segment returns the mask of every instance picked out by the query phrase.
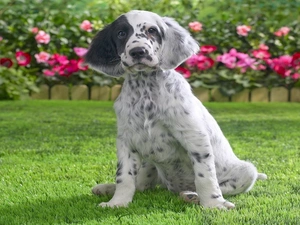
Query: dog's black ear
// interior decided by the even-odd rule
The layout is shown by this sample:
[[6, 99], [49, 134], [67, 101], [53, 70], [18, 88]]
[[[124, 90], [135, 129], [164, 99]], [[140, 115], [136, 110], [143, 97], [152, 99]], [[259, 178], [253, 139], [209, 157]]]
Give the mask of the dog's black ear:
[[120, 63], [120, 57], [118, 54], [116, 45], [112, 36], [112, 24], [107, 26], [95, 36], [90, 46], [88, 51], [84, 57], [86, 63], [92, 68], [107, 75], [117, 77], [123, 75], [124, 71]]
[[165, 70], [174, 69], [184, 61], [194, 54], [196, 54], [199, 50], [199, 46], [197, 42], [191, 36], [188, 31], [179, 25], [176, 21], [171, 18], [164, 17], [162, 18], [167, 26], [164, 36], [165, 40], [163, 41], [163, 45], [161, 61], [161, 68]]

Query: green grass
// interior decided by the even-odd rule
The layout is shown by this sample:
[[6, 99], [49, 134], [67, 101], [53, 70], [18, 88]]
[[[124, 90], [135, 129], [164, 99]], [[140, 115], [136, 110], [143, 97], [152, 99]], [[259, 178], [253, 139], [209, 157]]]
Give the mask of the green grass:
[[116, 121], [111, 102], [42, 101], [17, 101], [15, 102], [0, 102], [0, 225], [15, 224], [168, 224], [260, 224], [300, 224], [300, 104], [289, 104], [205, 103], [209, 110], [214, 115], [238, 156], [243, 159], [250, 160], [257, 166], [258, 170], [267, 174], [269, 180], [257, 182], [254, 188], [248, 193], [226, 198], [236, 204], [236, 209], [228, 211], [221, 211], [213, 209], [204, 209], [200, 206], [183, 203], [175, 194], [159, 189], [136, 194], [133, 202], [128, 208], [110, 209], [97, 208], [98, 203], [109, 200], [109, 197], [98, 197], [91, 194], [90, 190], [98, 182], [113, 182], [116, 164], [115, 143]]

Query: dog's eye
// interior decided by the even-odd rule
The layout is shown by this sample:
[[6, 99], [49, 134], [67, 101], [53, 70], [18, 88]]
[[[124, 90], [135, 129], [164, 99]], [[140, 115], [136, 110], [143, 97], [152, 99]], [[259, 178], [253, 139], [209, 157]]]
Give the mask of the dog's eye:
[[158, 32], [156, 28], [152, 27], [148, 29], [148, 31], [150, 34], [154, 34]]
[[127, 33], [123, 31], [119, 31], [117, 36], [119, 39], [123, 39], [126, 38]]

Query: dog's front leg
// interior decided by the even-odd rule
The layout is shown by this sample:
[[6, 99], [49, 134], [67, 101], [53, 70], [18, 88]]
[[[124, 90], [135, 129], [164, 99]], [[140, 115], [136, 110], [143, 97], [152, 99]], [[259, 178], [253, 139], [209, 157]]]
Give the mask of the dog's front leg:
[[173, 132], [177, 139], [187, 151], [192, 162], [195, 175], [195, 183], [196, 191], [200, 200], [200, 202], [204, 207], [221, 208], [228, 209], [234, 207], [234, 204], [225, 200], [222, 195], [217, 179], [213, 152], [209, 137], [204, 131], [199, 131], [187, 129], [188, 130], [178, 131], [178, 130]]
[[135, 184], [135, 177], [137, 173], [140, 166], [140, 159], [136, 151], [132, 149], [131, 150], [121, 138], [117, 138], [117, 149], [118, 163], [116, 175], [116, 189], [114, 194], [112, 198], [109, 202], [102, 202], [99, 206], [105, 207], [126, 207], [132, 200], [136, 189]]

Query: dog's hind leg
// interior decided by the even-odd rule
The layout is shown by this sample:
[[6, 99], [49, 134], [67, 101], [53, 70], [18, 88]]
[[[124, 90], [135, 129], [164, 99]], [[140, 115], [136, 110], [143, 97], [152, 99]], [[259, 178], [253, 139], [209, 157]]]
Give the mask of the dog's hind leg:
[[264, 180], [268, 177], [266, 175], [262, 173], [258, 173], [255, 167], [252, 163], [240, 160], [239, 162], [233, 165], [229, 168], [225, 167], [223, 169], [223, 173], [218, 178], [218, 182], [223, 195], [235, 195], [241, 193], [250, 191], [254, 185], [257, 179], [258, 180]]
[[92, 193], [96, 195], [113, 195], [115, 192], [116, 188], [116, 184], [99, 184], [92, 188]]

